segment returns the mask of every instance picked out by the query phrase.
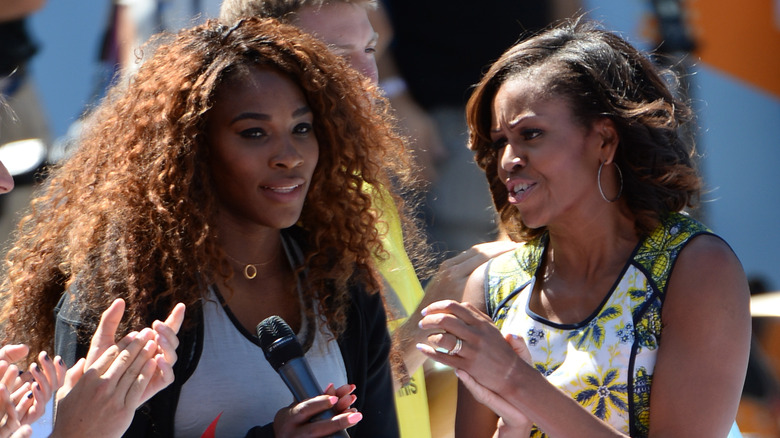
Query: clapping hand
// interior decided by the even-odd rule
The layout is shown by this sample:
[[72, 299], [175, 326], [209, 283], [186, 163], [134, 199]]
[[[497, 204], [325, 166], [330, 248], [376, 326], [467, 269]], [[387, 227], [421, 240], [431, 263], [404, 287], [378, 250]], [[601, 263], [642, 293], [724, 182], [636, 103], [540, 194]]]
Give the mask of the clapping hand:
[[[184, 304], [178, 303], [164, 322], [154, 320], [152, 327], [154, 335], [153, 337], [158, 349], [155, 358], [158, 368], [143, 397], [142, 403], [172, 382], [174, 377], [172, 367], [177, 360], [176, 349], [179, 343], [177, 335], [183, 321], [185, 309]], [[125, 304], [122, 299], [116, 299], [103, 314], [97, 329], [91, 341], [89, 350], [85, 360], [84, 369], [88, 368], [110, 347], [115, 344], [116, 333], [124, 312]]]
[[124, 310], [124, 300], [116, 299], [103, 314], [92, 340], [87, 357], [79, 360], [67, 373], [64, 385], [57, 394], [57, 409], [52, 437], [100, 436], [104, 437], [121, 436], [130, 424], [136, 410], [139, 406], [173, 381], [173, 365], [177, 358], [175, 350], [178, 345], [177, 333], [182, 323], [185, 309], [183, 304], [177, 304], [165, 322], [155, 321], [153, 327], [130, 333], [114, 344], [114, 338]]
[[[22, 372], [13, 364], [25, 358], [29, 351], [28, 346], [21, 344], [0, 347], [0, 373], [3, 377], [0, 381], [9, 397], [10, 405], [14, 407], [15, 413], [13, 418], [6, 413], [3, 427], [7, 430], [11, 430], [11, 424], [25, 425], [34, 423], [44, 414], [46, 405], [53, 395], [63, 384], [66, 371], [66, 366], [59, 356], [52, 359], [45, 351], [38, 354], [38, 362], [31, 363], [27, 372]], [[7, 435], [0, 434], [0, 438]]]

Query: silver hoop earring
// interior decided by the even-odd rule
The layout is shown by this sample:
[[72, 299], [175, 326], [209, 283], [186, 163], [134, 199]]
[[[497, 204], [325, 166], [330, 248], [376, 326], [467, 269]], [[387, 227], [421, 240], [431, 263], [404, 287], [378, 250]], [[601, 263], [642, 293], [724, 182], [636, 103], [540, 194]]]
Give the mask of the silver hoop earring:
[[601, 162], [598, 170], [597, 181], [598, 188], [601, 195], [604, 200], [609, 203], [612, 203], [616, 201], [621, 197], [623, 188], [623, 177], [622, 172], [618, 165], [614, 161], [613, 163], [617, 171], [620, 181], [620, 185], [618, 193], [616, 197], [612, 199], [608, 199], [605, 195], [602, 187], [601, 180], [602, 169], [605, 162]]

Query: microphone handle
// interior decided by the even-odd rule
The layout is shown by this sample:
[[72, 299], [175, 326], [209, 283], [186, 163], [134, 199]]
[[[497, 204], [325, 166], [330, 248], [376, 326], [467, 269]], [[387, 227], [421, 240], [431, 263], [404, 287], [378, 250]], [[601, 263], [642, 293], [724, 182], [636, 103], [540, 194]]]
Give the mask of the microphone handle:
[[[306, 360], [302, 357], [290, 360], [277, 370], [279, 374], [292, 393], [297, 403], [323, 394], [321, 389]], [[311, 421], [320, 420], [328, 420], [336, 416], [331, 408], [313, 417]], [[337, 438], [349, 438], [349, 434], [344, 429], [330, 436]]]

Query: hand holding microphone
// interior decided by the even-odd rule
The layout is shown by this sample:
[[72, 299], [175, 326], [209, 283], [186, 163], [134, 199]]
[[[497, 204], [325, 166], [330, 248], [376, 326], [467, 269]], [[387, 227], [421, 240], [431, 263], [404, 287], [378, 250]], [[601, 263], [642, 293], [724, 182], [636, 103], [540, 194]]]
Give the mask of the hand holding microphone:
[[[322, 390], [311, 370], [309, 365], [304, 356], [303, 350], [294, 333], [287, 323], [278, 316], [270, 316], [257, 325], [257, 335], [266, 358], [288, 387], [298, 403], [322, 395]], [[332, 409], [328, 409], [311, 417], [310, 421], [330, 420], [339, 414]], [[341, 438], [349, 438], [348, 433], [343, 429], [330, 436]]]

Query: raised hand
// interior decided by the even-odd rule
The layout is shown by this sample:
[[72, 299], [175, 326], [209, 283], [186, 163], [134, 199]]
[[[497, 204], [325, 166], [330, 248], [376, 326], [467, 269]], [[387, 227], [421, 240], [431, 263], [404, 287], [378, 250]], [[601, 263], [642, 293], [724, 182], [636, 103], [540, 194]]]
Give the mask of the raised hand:
[[136, 410], [143, 402], [149, 386], [158, 367], [156, 357], [158, 350], [154, 332], [148, 328], [138, 332], [133, 332], [124, 337], [119, 343], [111, 346], [97, 358], [91, 366], [86, 367], [86, 360], [82, 358], [67, 373], [64, 386], [58, 394], [58, 400], [52, 438], [93, 436], [108, 437], [120, 437], [130, 425]]
[[[176, 349], [179, 343], [177, 335], [183, 321], [185, 310], [184, 304], [178, 303], [164, 322], [158, 321], [153, 322], [154, 339], [158, 348], [154, 359], [157, 363], [157, 368], [142, 398], [142, 403], [171, 383], [174, 379], [172, 366], [177, 361]], [[102, 354], [115, 344], [116, 333], [126, 306], [122, 299], [116, 299], [102, 315], [96, 331], [91, 341], [84, 368], [89, 368]]]
[[415, 311], [410, 316], [407, 321], [396, 330], [393, 337], [400, 347], [407, 370], [411, 374], [425, 361], [425, 357], [415, 348], [416, 343], [424, 342], [430, 331], [421, 329], [418, 325], [422, 309], [434, 302], [442, 300], [462, 301], [467, 281], [474, 270], [492, 258], [500, 254], [518, 248], [518, 243], [507, 240], [500, 240], [475, 245], [463, 252], [443, 262], [425, 290], [425, 295]]
[[[489, 317], [468, 302], [460, 303], [449, 300], [434, 303], [424, 309], [425, 314], [419, 323], [422, 329], [431, 331], [427, 344], [421, 343], [416, 347], [428, 357], [458, 370], [464, 370], [479, 383], [487, 388], [497, 392], [505, 388], [510, 374], [496, 373], [496, 369], [520, 368], [524, 371], [535, 371], [524, 361], [507, 341]], [[456, 346], [459, 338], [461, 346], [457, 354], [449, 354]]]
[[66, 370], [66, 366], [59, 356], [53, 359], [45, 352], [39, 353], [37, 363], [30, 364], [28, 371], [24, 372], [12, 364], [25, 358], [29, 351], [28, 346], [21, 344], [0, 347], [0, 380], [9, 394], [10, 399], [16, 410], [16, 418], [22, 425], [35, 423], [45, 412], [45, 407], [52, 396], [63, 384]]
[[30, 380], [30, 376], [34, 380], [28, 382], [30, 386], [24, 386], [32, 392], [25, 391], [26, 396], [21, 396], [18, 389], [14, 394], [14, 400], [18, 400], [16, 410], [21, 424], [32, 424], [44, 415], [47, 403], [63, 384], [67, 369], [65, 364], [58, 355], [52, 359], [44, 350], [38, 354], [38, 362], [30, 364], [28, 371], [21, 376], [23, 380]]

